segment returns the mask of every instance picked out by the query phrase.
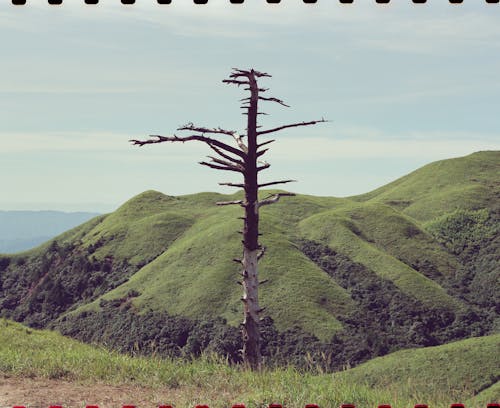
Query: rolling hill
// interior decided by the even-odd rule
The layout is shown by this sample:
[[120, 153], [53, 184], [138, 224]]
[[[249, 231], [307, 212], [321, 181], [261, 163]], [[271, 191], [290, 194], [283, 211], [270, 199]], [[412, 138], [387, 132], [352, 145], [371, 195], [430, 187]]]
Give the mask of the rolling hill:
[[364, 202], [380, 202], [395, 208], [419, 221], [428, 221], [441, 215], [457, 209], [477, 209], [498, 206], [500, 198], [500, 168], [498, 151], [486, 151], [474, 153], [466, 157], [444, 160], [431, 163], [397, 180], [369, 193], [353, 197], [354, 200]]
[[[479, 152], [466, 157], [433, 163], [368, 194], [346, 198], [320, 197], [298, 195], [261, 209], [262, 243], [268, 250], [260, 265], [261, 277], [270, 281], [261, 287], [261, 303], [266, 306], [265, 345], [269, 362], [309, 364], [303, 357], [307, 351], [315, 364], [323, 355], [331, 356], [321, 363], [327, 370], [352, 365], [402, 348], [439, 345], [456, 339], [488, 334], [498, 329], [499, 306], [492, 293], [498, 274], [500, 177], [500, 152]], [[241, 192], [230, 195], [207, 193], [173, 197], [154, 191], [148, 191], [131, 199], [113, 213], [95, 218], [31, 251], [0, 257], [0, 306], [2, 315], [35, 327], [51, 327], [88, 342], [102, 342], [125, 351], [133, 351], [137, 347], [146, 353], [155, 350], [170, 355], [215, 350], [237, 361], [238, 340], [237, 326], [241, 318], [240, 287], [236, 285], [238, 269], [232, 260], [240, 255], [241, 208], [215, 207], [214, 202], [239, 199]]]

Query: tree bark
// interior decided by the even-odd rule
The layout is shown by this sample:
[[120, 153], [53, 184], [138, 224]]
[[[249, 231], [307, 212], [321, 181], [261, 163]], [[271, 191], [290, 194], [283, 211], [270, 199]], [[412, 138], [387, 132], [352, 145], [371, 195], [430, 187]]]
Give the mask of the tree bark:
[[249, 365], [252, 370], [259, 370], [261, 366], [261, 360], [260, 343], [261, 345], [259, 311], [260, 311], [258, 295], [258, 271], [257, 264], [258, 250], [250, 250], [244, 246], [242, 263], [244, 268], [243, 287], [244, 294], [242, 299], [244, 304], [244, 317], [242, 329], [243, 333], [243, 353], [244, 361]]
[[255, 77], [252, 70], [248, 78], [251, 95], [249, 100], [247, 126], [247, 137], [248, 151], [245, 163], [244, 181], [245, 187], [245, 215], [243, 235], [243, 287], [244, 317], [242, 330], [244, 343], [243, 352], [244, 361], [254, 370], [260, 369], [261, 363], [261, 357], [260, 346], [261, 342], [260, 331], [260, 319], [258, 315], [260, 309], [258, 295], [258, 255], [259, 249], [258, 236], [259, 224], [258, 201], [257, 141], [257, 123], [258, 95], [259, 91]]

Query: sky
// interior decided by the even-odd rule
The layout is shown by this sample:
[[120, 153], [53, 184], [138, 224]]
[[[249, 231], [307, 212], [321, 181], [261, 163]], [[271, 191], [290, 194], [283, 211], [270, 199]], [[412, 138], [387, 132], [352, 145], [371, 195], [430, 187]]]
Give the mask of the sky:
[[299, 181], [286, 187], [293, 192], [324, 196], [347, 196], [368, 192], [435, 160], [467, 155], [479, 150], [500, 150], [500, 5], [478, 0], [466, 0], [459, 6], [444, 0], [433, 0], [415, 6], [410, 0], [394, 0], [387, 5], [376, 4], [374, 0], [357, 0], [351, 5], [343, 5], [334, 0], [320, 0], [315, 4], [305, 4], [299, 0], [284, 0], [279, 4], [268, 4], [263, 0], [248, 0], [243, 4], [230, 4], [228, 0], [209, 0], [208, 5], [196, 5], [187, 0], [173, 0], [171, 5], [159, 5], [153, 0], [137, 0], [135, 5], [124, 6], [117, 0], [100, 0], [99, 5], [85, 5], [83, 0], [65, 0], [62, 6], [49, 6], [45, 0], [28, 0], [26, 6], [14, 6], [4, 0], [0, 5], [0, 210], [47, 209], [70, 211], [111, 211], [133, 196], [151, 188], [172, 196], [206, 191], [233, 192], [231, 188], [218, 186], [218, 182], [238, 182], [238, 176], [197, 165], [211, 151], [202, 143], [131, 146], [128, 139], [147, 139], [149, 134], [171, 135], [184, 123], [245, 131], [245, 117], [241, 115], [239, 99], [248, 96], [243, 89], [221, 83], [234, 68], [252, 68], [272, 74], [272, 78], [262, 78], [261, 85], [270, 88], [267, 94], [286, 101], [290, 109], [274, 104], [261, 105], [268, 114], [259, 120], [263, 128], [324, 118], [330, 122], [280, 132], [265, 158], [272, 166], [262, 174], [261, 182], [285, 178]]

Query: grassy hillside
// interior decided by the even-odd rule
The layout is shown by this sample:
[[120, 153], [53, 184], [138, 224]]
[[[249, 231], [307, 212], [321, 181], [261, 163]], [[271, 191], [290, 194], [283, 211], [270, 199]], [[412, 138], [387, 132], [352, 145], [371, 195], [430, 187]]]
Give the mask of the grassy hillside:
[[[352, 307], [348, 294], [300, 252], [293, 243], [300, 237], [326, 241], [331, 247], [348, 256], [354, 261], [366, 264], [373, 271], [394, 282], [404, 292], [421, 300], [430, 307], [447, 307], [451, 309], [459, 307], [459, 302], [453, 299], [437, 284], [413, 268], [420, 258], [428, 259], [441, 275], [449, 275], [457, 263], [440, 246], [408, 219], [386, 206], [358, 204], [338, 199], [336, 205], [342, 209], [332, 211], [329, 199], [314, 200], [306, 196], [299, 196], [263, 210], [261, 216], [262, 242], [269, 250], [261, 265], [262, 277], [271, 281], [262, 288], [262, 299], [281, 330], [297, 325], [325, 339], [340, 326], [335, 317], [351, 311]], [[194, 208], [189, 204], [192, 197], [179, 199], [187, 204], [181, 209], [192, 216], [194, 223], [176, 223], [177, 219], [170, 216], [173, 211], [168, 205], [152, 217], [165, 217], [185, 229], [174, 242], [165, 237], [160, 240], [154, 235], [141, 234], [136, 221], [125, 223], [120, 219], [124, 213], [136, 220], [138, 215], [133, 212], [138, 206], [142, 212], [151, 200], [161, 202], [161, 193], [150, 192], [134, 198], [90, 232], [91, 237], [110, 237], [110, 244], [97, 249], [96, 255], [113, 254], [118, 258], [122, 253], [148, 255], [154, 260], [139, 271], [128, 282], [105, 295], [105, 299], [121, 298], [132, 289], [140, 293], [133, 302], [138, 308], [164, 309], [174, 314], [199, 317], [205, 314], [226, 317], [233, 325], [240, 319], [239, 288], [231, 283], [237, 279], [237, 268], [230, 260], [241, 254], [239, 230], [241, 225], [239, 208], [219, 208], [208, 202], [206, 207]], [[359, 237], [343, 224], [333, 224], [324, 218], [330, 214], [352, 220], [358, 217], [360, 207], [366, 207], [365, 222], [359, 222], [367, 232], [375, 236], [376, 242], [369, 238]], [[148, 250], [137, 251], [129, 248], [135, 242], [134, 237], [142, 236], [141, 247]], [[156, 259], [152, 250], [159, 242], [168, 246]], [[175, 229], [164, 227], [158, 233], [172, 236]], [[332, 234], [336, 241], [317, 235], [320, 230]], [[140, 225], [149, 225], [151, 214], [145, 219], [141, 218]], [[235, 197], [217, 196], [214, 201], [228, 200]], [[132, 232], [117, 235], [115, 231], [125, 228]], [[315, 219], [318, 225], [306, 226]], [[385, 242], [383, 237], [388, 237], [392, 242]], [[318, 299], [327, 299], [320, 304]], [[378, 224], [372, 226], [374, 218]]]
[[495, 384], [473, 397], [466, 401], [466, 406], [474, 406], [476, 407], [487, 406], [488, 403], [494, 402], [498, 402], [500, 399], [500, 381], [497, 381]]
[[[322, 352], [332, 356], [337, 349], [351, 350], [339, 360], [332, 362], [330, 368], [357, 363], [401, 348], [440, 344], [455, 339], [488, 334], [495, 326], [494, 319], [499, 309], [491, 293], [499, 257], [497, 206], [499, 195], [500, 152], [480, 152], [466, 157], [433, 163], [367, 195], [347, 198], [300, 196], [282, 198], [279, 203], [261, 209], [261, 241], [268, 251], [259, 266], [261, 279], [270, 279], [260, 290], [261, 304], [265, 306], [271, 332], [287, 343], [288, 351], [302, 361], [305, 351], [313, 353], [316, 359]], [[98, 217], [31, 251], [0, 257], [0, 315], [37, 327], [56, 327], [75, 337], [96, 340], [88, 337], [89, 328], [97, 322], [124, 327], [134, 331], [133, 338], [140, 342], [172, 341], [169, 350], [204, 350], [211, 340], [195, 345], [190, 343], [199, 333], [208, 332], [223, 340], [241, 321], [241, 287], [236, 284], [240, 267], [231, 260], [241, 255], [241, 207], [216, 207], [215, 202], [241, 198], [241, 191], [231, 195], [204, 193], [174, 197], [151, 190], [131, 199], [111, 214]], [[146, 332], [140, 319], [156, 321], [160, 315], [177, 327], [184, 324], [188, 333], [172, 337], [159, 331], [154, 335]], [[283, 345], [269, 339], [275, 354], [284, 359]], [[379, 315], [370, 318], [379, 325], [362, 330], [372, 323], [364, 318], [376, 309]], [[374, 342], [371, 333], [381, 332], [385, 335]], [[118, 348], [129, 351], [131, 345], [123, 343]], [[263, 198], [272, 191], [261, 191]], [[220, 330], [220, 324], [232, 326]]]
[[[400, 392], [406, 388], [411, 389], [414, 396], [421, 400], [432, 395], [438, 395], [443, 389], [447, 389], [451, 385], [454, 390], [449, 396], [455, 400], [465, 394], [477, 394], [494, 386], [500, 378], [498, 370], [500, 350], [500, 335], [476, 338], [450, 343], [442, 346], [399, 351], [384, 357], [376, 358], [355, 368], [342, 373], [342, 377], [355, 383], [365, 383], [375, 388], [381, 387], [396, 392]], [[495, 388], [491, 388], [491, 397], [494, 401], [500, 397]]]
[[393, 282], [403, 292], [418, 299], [431, 308], [439, 307], [456, 308], [458, 304], [441, 286], [418, 271], [418, 261], [424, 259], [431, 263], [439, 275], [451, 275], [454, 268], [458, 267], [457, 262], [411, 220], [384, 205], [370, 204], [354, 204], [340, 209], [323, 212], [305, 219], [299, 224], [303, 235], [309, 239], [326, 243], [333, 249], [366, 266], [376, 274]]
[[353, 197], [351, 198], [356, 201], [373, 201], [387, 204], [420, 221], [427, 221], [457, 209], [466, 209], [473, 210], [492, 206], [500, 199], [500, 151], [485, 151], [474, 153], [468, 156], [431, 163], [397, 180], [369, 193]]
[[452, 402], [468, 400], [488, 402], [499, 401], [498, 386], [489, 387], [497, 377], [497, 361], [493, 357], [498, 354], [500, 335], [462, 341], [439, 347], [400, 352], [374, 360], [357, 368], [331, 375], [297, 371], [291, 368], [268, 370], [258, 374], [246, 371], [207, 357], [182, 363], [165, 359], [124, 356], [70, 340], [52, 332], [29, 329], [16, 323], [0, 319], [0, 375], [62, 379], [88, 383], [131, 384], [175, 390], [176, 400], [171, 402], [180, 407], [192, 406], [196, 403], [207, 403], [212, 407], [220, 407], [243, 401], [250, 407], [260, 407], [271, 402], [285, 403], [288, 407], [298, 407], [313, 402], [323, 407], [333, 407], [346, 402], [354, 403], [359, 406], [375, 406], [382, 403], [388, 403], [400, 407], [409, 407], [418, 402], [424, 402], [436, 407], [446, 407]]
[[[106, 300], [121, 298], [132, 290], [140, 294], [134, 298], [134, 305], [141, 309], [166, 310], [173, 315], [181, 315], [193, 318], [223, 316], [233, 325], [237, 325], [241, 319], [241, 289], [236, 283], [238, 268], [231, 260], [241, 255], [240, 236], [237, 231], [241, 228], [241, 208], [214, 207], [215, 202], [235, 198], [213, 194], [205, 194], [175, 198], [151, 191], [142, 194], [129, 201], [95, 227], [82, 239], [83, 245], [96, 245], [95, 257], [112, 256], [116, 259], [128, 256], [129, 262], [138, 264], [151, 260], [126, 282], [102, 297]], [[279, 255], [266, 257], [261, 264], [262, 279], [270, 278], [270, 283], [262, 288], [261, 297], [281, 330], [297, 325], [325, 339], [333, 332], [341, 327], [335, 316], [345, 314], [353, 307], [349, 295], [299, 251], [287, 237], [288, 230], [293, 228], [293, 222], [262, 213], [263, 244], [270, 248], [270, 253]], [[303, 203], [300, 213], [307, 213], [319, 205], [307, 202]], [[94, 309], [100, 299], [80, 310]], [[328, 299], [322, 304], [318, 304], [317, 297]]]

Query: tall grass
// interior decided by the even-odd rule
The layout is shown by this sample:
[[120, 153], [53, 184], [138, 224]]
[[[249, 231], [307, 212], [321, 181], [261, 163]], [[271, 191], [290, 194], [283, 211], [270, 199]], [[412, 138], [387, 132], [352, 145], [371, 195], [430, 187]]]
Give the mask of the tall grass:
[[[432, 349], [433, 353], [425, 370], [432, 370], [426, 375], [424, 384], [416, 375], [415, 367], [404, 375], [397, 370], [399, 362], [405, 366], [411, 363], [411, 354], [396, 354], [370, 362], [355, 369], [333, 374], [320, 374], [312, 372], [301, 372], [293, 368], [265, 369], [258, 374], [239, 367], [231, 367], [224, 361], [213, 356], [204, 356], [198, 359], [183, 362], [157, 357], [133, 357], [108, 351], [103, 348], [83, 344], [48, 331], [36, 331], [6, 320], [0, 320], [0, 373], [8, 376], [59, 379], [88, 383], [126, 384], [165, 389], [174, 389], [179, 397], [175, 402], [177, 407], [188, 407], [200, 402], [207, 403], [212, 407], [224, 407], [237, 402], [244, 402], [247, 407], [263, 407], [272, 402], [282, 403], [289, 407], [300, 407], [313, 402], [323, 407], [335, 407], [342, 403], [350, 402], [362, 407], [375, 406], [382, 403], [388, 403], [395, 407], [409, 407], [418, 402], [424, 402], [436, 407], [444, 407], [454, 400], [474, 398], [476, 376], [492, 375], [490, 366], [471, 370], [469, 366], [471, 358], [477, 358], [480, 365], [500, 341], [500, 336], [490, 336], [472, 343], [468, 340]], [[456, 356], [473, 347], [478, 355], [464, 360], [464, 366], [457, 366], [455, 375], [450, 377], [448, 382], [440, 380], [430, 393], [426, 393], [425, 383], [432, 386], [431, 375], [443, 375], [432, 361], [442, 366], [442, 360], [436, 359], [438, 354], [456, 364]], [[498, 387], [489, 394], [485, 393], [484, 400], [490, 401], [499, 398]], [[419, 350], [413, 362], [420, 365], [425, 358], [425, 350]], [[457, 372], [468, 370], [463, 376]]]

